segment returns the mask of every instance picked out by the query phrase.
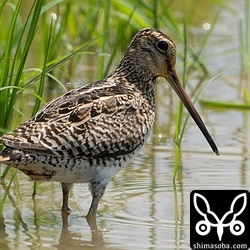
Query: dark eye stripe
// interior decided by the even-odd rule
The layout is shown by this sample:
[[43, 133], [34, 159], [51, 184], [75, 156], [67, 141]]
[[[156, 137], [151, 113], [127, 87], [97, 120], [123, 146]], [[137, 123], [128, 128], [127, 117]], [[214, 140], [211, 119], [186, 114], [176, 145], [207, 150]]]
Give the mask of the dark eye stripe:
[[168, 43], [164, 41], [162, 41], [158, 42], [158, 44], [156, 46], [159, 50], [164, 51], [166, 51], [168, 48]]

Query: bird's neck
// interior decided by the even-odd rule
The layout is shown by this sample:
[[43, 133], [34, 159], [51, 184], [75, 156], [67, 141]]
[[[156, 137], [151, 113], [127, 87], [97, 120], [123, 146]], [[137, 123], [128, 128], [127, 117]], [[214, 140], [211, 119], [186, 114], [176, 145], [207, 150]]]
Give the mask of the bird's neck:
[[109, 78], [117, 79], [117, 82], [121, 82], [127, 86], [125, 87], [131, 88], [135, 88], [142, 93], [142, 94], [145, 98], [149, 98], [154, 100], [154, 87], [156, 79], [149, 70], [148, 67], [142, 67], [142, 66], [136, 59], [131, 56], [127, 56], [125, 53], [125, 55], [122, 59], [119, 64], [114, 70], [108, 77]]

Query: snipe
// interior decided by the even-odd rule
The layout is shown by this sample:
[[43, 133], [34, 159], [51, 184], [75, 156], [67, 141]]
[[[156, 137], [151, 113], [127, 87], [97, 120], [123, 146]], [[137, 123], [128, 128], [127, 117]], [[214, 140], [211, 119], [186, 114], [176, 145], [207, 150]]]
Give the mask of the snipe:
[[143, 29], [135, 35], [119, 64], [107, 78], [70, 91], [63, 95], [53, 100], [37, 113], [35, 117], [22, 124], [12, 133], [5, 134], [2, 138], [5, 148], [0, 154], [0, 162], [18, 168], [32, 179], [39, 181], [56, 181], [61, 183], [63, 195], [62, 211], [69, 211], [68, 200], [69, 192], [74, 183], [88, 183], [93, 197], [91, 205], [87, 215], [88, 218], [96, 216], [98, 204], [111, 178], [135, 157], [148, 138], [154, 121], [155, 111], [155, 98], [154, 87], [157, 77], [164, 77], [171, 85], [182, 101], [204, 135], [214, 152], [218, 154], [217, 147], [196, 110], [181, 85], [177, 76], [175, 68], [176, 54], [176, 48], [172, 40], [160, 31], [153, 29]]

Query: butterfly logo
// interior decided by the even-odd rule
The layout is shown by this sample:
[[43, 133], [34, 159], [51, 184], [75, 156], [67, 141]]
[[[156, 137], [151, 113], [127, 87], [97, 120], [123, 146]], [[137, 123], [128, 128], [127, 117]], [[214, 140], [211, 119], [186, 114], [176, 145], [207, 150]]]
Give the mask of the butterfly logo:
[[[196, 223], [195, 229], [198, 234], [202, 236], [207, 235], [210, 231], [212, 226], [213, 227], [217, 228], [217, 234], [220, 242], [221, 242], [225, 227], [229, 227], [231, 233], [236, 236], [243, 234], [245, 230], [245, 226], [242, 221], [236, 219], [243, 212], [246, 207], [247, 203], [247, 197], [246, 193], [238, 194], [233, 200], [230, 207], [230, 210], [225, 213], [220, 220], [214, 212], [210, 210], [210, 206], [206, 198], [202, 195], [196, 192], [193, 197], [193, 203], [196, 210], [204, 219]], [[243, 204], [239, 210], [240, 199], [243, 199]], [[203, 203], [203, 206], [198, 207], [198, 200], [200, 205]], [[231, 218], [230, 222], [225, 222], [226, 218], [228, 220]], [[236, 208], [236, 203], [238, 204]]]

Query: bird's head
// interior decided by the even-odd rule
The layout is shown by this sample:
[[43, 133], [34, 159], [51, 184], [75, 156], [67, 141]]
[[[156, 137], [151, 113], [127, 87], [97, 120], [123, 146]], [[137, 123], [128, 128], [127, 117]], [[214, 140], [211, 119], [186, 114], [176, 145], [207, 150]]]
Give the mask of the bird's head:
[[[160, 77], [164, 77], [168, 81], [179, 97], [200, 129], [215, 153], [220, 154], [215, 143], [206, 128], [202, 120], [183, 87], [182, 86], [177, 75], [175, 67], [176, 57], [176, 47], [172, 40], [166, 35], [160, 31], [152, 28], [148, 28], [140, 31], [134, 36], [120, 64], [125, 69], [127, 76], [135, 81], [141, 77], [143, 79], [147, 79]], [[144, 81], [138, 80], [138, 84], [143, 84]]]
[[160, 31], [153, 29], [147, 28], [149, 29], [144, 29], [139, 32], [134, 36], [132, 41], [127, 51], [130, 57], [132, 56], [137, 66], [139, 65], [145, 71], [150, 74], [155, 78], [159, 77], [163, 77], [167, 79], [169, 78], [169, 74], [173, 71], [175, 71], [176, 53], [176, 47], [172, 40], [166, 35]]

